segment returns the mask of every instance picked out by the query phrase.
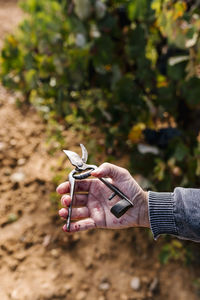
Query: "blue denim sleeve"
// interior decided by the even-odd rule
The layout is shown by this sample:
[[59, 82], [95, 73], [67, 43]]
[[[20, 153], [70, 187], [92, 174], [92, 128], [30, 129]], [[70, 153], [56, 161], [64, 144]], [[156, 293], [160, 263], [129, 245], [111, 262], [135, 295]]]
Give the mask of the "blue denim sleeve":
[[165, 193], [149, 192], [149, 216], [151, 228], [154, 238], [157, 239], [160, 234], [170, 234], [179, 237], [179, 238], [192, 240], [200, 243], [200, 189], [190, 189], [177, 187], [173, 193]]

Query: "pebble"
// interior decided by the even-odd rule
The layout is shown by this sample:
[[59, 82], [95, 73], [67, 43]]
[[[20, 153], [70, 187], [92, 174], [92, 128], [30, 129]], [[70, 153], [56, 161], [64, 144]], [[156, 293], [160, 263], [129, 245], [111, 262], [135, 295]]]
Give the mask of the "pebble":
[[54, 258], [58, 258], [59, 256], [59, 250], [57, 249], [53, 249], [51, 250], [51, 254]]
[[13, 173], [11, 176], [11, 181], [15, 183], [18, 183], [24, 181], [25, 177], [25, 174], [22, 172], [15, 172], [17, 173]]
[[18, 290], [14, 289], [11, 293], [11, 295], [10, 295], [12, 300], [19, 300], [20, 298], [19, 299], [20, 296]]
[[82, 285], [82, 289], [85, 291], [88, 291], [90, 289], [89, 285], [85, 283], [85, 284]]
[[10, 176], [11, 174], [11, 169], [9, 168], [5, 168], [4, 171], [3, 175], [4, 174], [6, 176]]
[[46, 235], [43, 240], [43, 246], [46, 247], [50, 244], [51, 239], [51, 235]]
[[51, 288], [52, 286], [50, 282], [45, 281], [40, 284], [40, 288], [45, 290], [49, 292], [50, 294], [51, 292]]
[[99, 284], [99, 290], [104, 291], [105, 291], [109, 290], [110, 286], [111, 285], [107, 282], [103, 282]]
[[8, 264], [11, 271], [15, 271], [18, 265], [18, 262], [15, 260], [12, 261], [11, 260]]
[[18, 166], [21, 166], [25, 164], [26, 163], [26, 159], [24, 158], [20, 158], [20, 160], [19, 158], [17, 162]]
[[133, 277], [131, 280], [130, 285], [133, 290], [138, 291], [139, 290], [141, 285], [140, 278], [138, 277]]
[[17, 143], [18, 142], [14, 139], [12, 139], [11, 138], [10, 143], [11, 146], [15, 146]]
[[26, 251], [20, 251], [22, 252], [18, 252], [13, 256], [19, 261], [23, 261], [27, 256], [27, 255]]
[[76, 295], [76, 300], [82, 300], [86, 299], [87, 293], [85, 291], [81, 291], [77, 293], [79, 294]]
[[38, 265], [39, 267], [40, 268], [44, 270], [45, 268], [46, 270], [48, 266], [46, 262], [43, 260], [44, 261], [40, 261]]
[[128, 296], [125, 294], [121, 294], [120, 296], [120, 300], [128, 300]]
[[87, 257], [84, 262], [85, 267], [86, 269], [90, 269], [93, 268], [93, 262], [91, 257]]
[[74, 272], [71, 270], [65, 270], [64, 274], [68, 277], [70, 278], [74, 276]]
[[0, 143], [0, 151], [4, 150], [5, 148], [5, 143], [1, 142]]
[[101, 296], [97, 299], [100, 300], [105, 300], [107, 299], [103, 296]]
[[72, 289], [72, 285], [70, 283], [66, 283], [68, 284], [65, 284], [64, 289], [66, 292], [70, 292]]

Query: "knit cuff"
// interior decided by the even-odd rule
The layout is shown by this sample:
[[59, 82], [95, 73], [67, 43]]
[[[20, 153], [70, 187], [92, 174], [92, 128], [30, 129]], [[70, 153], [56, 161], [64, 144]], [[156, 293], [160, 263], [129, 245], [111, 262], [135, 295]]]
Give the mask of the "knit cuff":
[[158, 238], [160, 234], [166, 234], [177, 235], [177, 231], [174, 216], [174, 200], [173, 193], [159, 193], [150, 191], [148, 195], [149, 211], [149, 216], [151, 229], [155, 240], [156, 239]]

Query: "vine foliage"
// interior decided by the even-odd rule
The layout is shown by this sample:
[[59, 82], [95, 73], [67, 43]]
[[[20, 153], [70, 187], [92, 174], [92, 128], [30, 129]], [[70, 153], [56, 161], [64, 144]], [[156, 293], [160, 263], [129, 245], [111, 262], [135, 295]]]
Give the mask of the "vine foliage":
[[53, 119], [67, 126], [79, 123], [85, 126], [98, 127], [105, 134], [105, 148], [118, 149], [129, 149], [131, 166], [135, 172], [140, 172], [143, 176], [143, 185], [160, 189], [169, 189], [177, 185], [197, 187], [200, 173], [200, 34], [200, 14], [199, 1], [146, 0], [67, 0], [28, 0], [20, 3], [27, 15], [16, 32], [6, 38], [1, 55], [1, 65], [0, 76], [5, 86], [18, 92], [41, 111], [46, 119]]

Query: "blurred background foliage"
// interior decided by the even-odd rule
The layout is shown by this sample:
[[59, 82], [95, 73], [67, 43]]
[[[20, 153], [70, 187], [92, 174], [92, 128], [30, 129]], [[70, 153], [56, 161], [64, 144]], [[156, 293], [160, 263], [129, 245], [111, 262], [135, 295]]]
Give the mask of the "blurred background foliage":
[[[143, 0], [27, 0], [20, 3], [27, 16], [17, 31], [6, 38], [0, 59], [1, 67], [0, 74], [3, 84], [10, 89], [18, 91], [19, 99], [33, 104], [43, 115], [52, 129], [62, 133], [62, 128], [72, 127], [88, 136], [97, 129], [102, 134], [104, 142], [99, 145], [98, 135], [93, 146], [116, 157], [124, 155], [124, 151], [130, 155], [130, 168], [132, 172], [141, 174], [143, 187], [161, 190], [171, 190], [174, 186], [197, 187], [200, 173], [200, 9], [199, 1]], [[58, 140], [62, 144], [62, 134], [58, 133]]]

